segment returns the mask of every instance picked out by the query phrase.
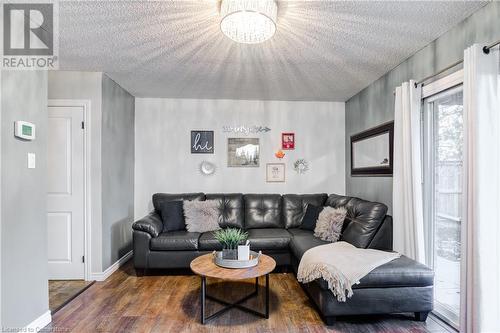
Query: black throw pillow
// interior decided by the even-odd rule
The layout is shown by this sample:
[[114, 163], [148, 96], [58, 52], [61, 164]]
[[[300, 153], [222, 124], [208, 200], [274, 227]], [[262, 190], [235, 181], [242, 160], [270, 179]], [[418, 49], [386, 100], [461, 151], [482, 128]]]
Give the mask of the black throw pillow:
[[185, 223], [183, 213], [183, 201], [168, 201], [162, 203], [161, 210], [161, 215], [163, 223], [163, 232], [175, 231], [180, 230], [185, 230]]
[[310, 204], [308, 204], [306, 210], [306, 211], [302, 220], [300, 228], [302, 229], [314, 231], [318, 217], [323, 208], [324, 207], [320, 207]]

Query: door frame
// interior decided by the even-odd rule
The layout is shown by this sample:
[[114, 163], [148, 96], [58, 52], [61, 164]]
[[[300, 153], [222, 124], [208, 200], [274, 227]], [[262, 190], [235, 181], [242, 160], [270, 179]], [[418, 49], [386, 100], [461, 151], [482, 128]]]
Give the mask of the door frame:
[[[434, 214], [433, 207], [429, 207], [428, 202], [435, 200], [426, 196], [431, 195], [433, 198], [434, 192], [434, 173], [430, 171], [434, 162], [432, 151], [428, 149], [425, 140], [431, 137], [434, 130], [434, 123], [432, 117], [435, 115], [430, 115], [424, 104], [425, 100], [431, 100], [445, 92], [457, 89], [464, 84], [464, 74], [463, 69], [461, 69], [424, 86], [423, 85], [421, 101], [422, 105], [421, 112], [422, 134], [422, 154], [424, 163], [422, 168], [423, 180], [424, 220], [430, 220]], [[452, 314], [445, 308], [436, 303], [434, 298], [434, 310], [431, 312], [440, 319], [455, 329], [459, 331], [459, 322], [455, 323], [450, 317]], [[431, 247], [434, 242], [434, 233], [430, 231], [424, 221], [425, 234], [426, 238], [425, 246], [427, 251]], [[426, 253], [426, 263], [434, 267], [434, 259], [431, 253]], [[462, 266], [462, 260], [459, 265]], [[463, 283], [460, 280], [460, 285]]]
[[84, 254], [85, 258], [84, 263], [84, 281], [92, 281], [91, 276], [91, 196], [91, 126], [91, 100], [69, 99], [48, 99], [48, 107], [83, 107], [83, 118], [84, 124], [83, 137], [84, 145], [83, 149], [84, 171], [84, 238]]

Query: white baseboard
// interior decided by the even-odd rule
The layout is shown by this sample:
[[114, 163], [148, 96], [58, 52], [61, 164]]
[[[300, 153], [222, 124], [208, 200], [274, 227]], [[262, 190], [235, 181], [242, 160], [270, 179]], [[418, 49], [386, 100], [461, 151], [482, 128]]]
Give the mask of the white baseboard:
[[130, 251], [123, 256], [103, 272], [97, 272], [91, 273], [91, 280], [100, 281], [104, 281], [116, 271], [132, 257], [134, 251]]
[[27, 325], [23, 331], [24, 332], [38, 332], [43, 328], [49, 324], [50, 324], [52, 320], [51, 316], [51, 312], [52, 311], [48, 310], [47, 311], [28, 325]]

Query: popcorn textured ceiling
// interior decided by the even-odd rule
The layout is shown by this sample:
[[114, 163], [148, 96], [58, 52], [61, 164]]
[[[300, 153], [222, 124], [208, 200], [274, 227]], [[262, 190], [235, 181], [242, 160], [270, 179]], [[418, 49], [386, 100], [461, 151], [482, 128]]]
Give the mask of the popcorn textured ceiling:
[[60, 1], [60, 62], [62, 70], [103, 71], [135, 96], [144, 97], [285, 100], [307, 100], [344, 101], [349, 98], [484, 5], [485, 2], [464, 1], [450, 2], [295, 1], [280, 1], [278, 9], [278, 30], [272, 39], [261, 44], [253, 45], [236, 44], [220, 32], [219, 1], [173, 1]]

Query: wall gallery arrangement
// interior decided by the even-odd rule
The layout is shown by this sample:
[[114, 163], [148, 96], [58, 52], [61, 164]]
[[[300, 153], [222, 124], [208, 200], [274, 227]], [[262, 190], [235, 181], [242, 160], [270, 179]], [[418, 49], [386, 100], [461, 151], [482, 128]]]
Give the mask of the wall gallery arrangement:
[[281, 159], [285, 157], [285, 154], [281, 149], [279, 150], [275, 153], [275, 157], [279, 159]]
[[298, 174], [302, 174], [306, 173], [309, 169], [309, 163], [304, 159], [299, 159], [294, 162], [293, 168]]
[[246, 135], [253, 134], [266, 133], [270, 131], [271, 130], [269, 127], [265, 126], [246, 126], [242, 125], [240, 126], [223, 126], [223, 132], [226, 133], [242, 134]]
[[[260, 142], [259, 138], [227, 138], [227, 167], [260, 167]], [[191, 130], [191, 154], [214, 154], [214, 131], [208, 130]], [[266, 182], [271, 183], [280, 183], [285, 182], [286, 163], [266, 163]], [[223, 126], [223, 132], [228, 133], [241, 134], [245, 135], [269, 132], [271, 129], [266, 126]], [[291, 132], [283, 132], [281, 135], [281, 148], [273, 154], [279, 160], [283, 160], [286, 155], [283, 150], [295, 150], [295, 133]], [[216, 173], [217, 168], [215, 164], [209, 161], [203, 160], [198, 166], [199, 174], [205, 176], [210, 176]], [[309, 162], [302, 158], [296, 160], [293, 164], [293, 170], [298, 174], [305, 174], [309, 169]]]
[[260, 153], [259, 138], [228, 138], [228, 167], [259, 167], [260, 159]]
[[206, 176], [210, 176], [216, 173], [216, 166], [214, 163], [207, 161], [202, 161], [199, 165], [199, 171], [201, 175]]
[[285, 164], [283, 163], [269, 163], [267, 164], [266, 165], [266, 181], [269, 182], [285, 182]]
[[191, 153], [208, 154], [214, 154], [214, 131], [200, 131], [192, 130], [191, 133]]
[[282, 149], [287, 150], [291, 150], [295, 149], [295, 133], [282, 133]]

